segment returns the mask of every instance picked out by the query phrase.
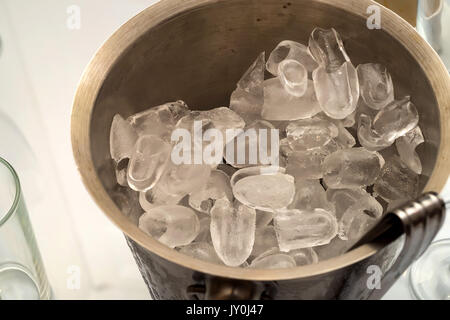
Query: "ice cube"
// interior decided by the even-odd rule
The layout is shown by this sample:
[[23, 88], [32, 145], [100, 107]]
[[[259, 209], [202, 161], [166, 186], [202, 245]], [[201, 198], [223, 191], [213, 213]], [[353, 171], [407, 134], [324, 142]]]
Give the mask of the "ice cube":
[[286, 173], [292, 176], [297, 180], [302, 179], [319, 179], [323, 177], [323, 164], [324, 160], [328, 155], [328, 153], [319, 148], [303, 151], [296, 151], [290, 154], [287, 161]]
[[266, 66], [267, 70], [272, 74], [276, 76], [278, 75], [279, 65], [281, 62], [288, 59], [297, 61], [303, 65], [310, 73], [317, 68], [318, 64], [311, 55], [308, 48], [300, 43], [288, 40], [286, 40], [279, 43], [269, 56]]
[[210, 244], [206, 242], [194, 242], [190, 244], [180, 248], [179, 252], [197, 259], [212, 263], [223, 264], [215, 251], [214, 247]]
[[233, 199], [233, 195], [230, 184], [230, 177], [223, 172], [219, 170], [212, 170], [210, 176], [205, 185], [201, 188], [192, 192], [189, 197], [189, 205], [196, 210], [205, 213], [209, 213], [214, 203], [217, 199], [226, 198], [230, 201], [234, 200]]
[[225, 264], [229, 266], [238, 266], [244, 263], [250, 255], [253, 248], [255, 237], [255, 228], [256, 214], [255, 210], [238, 203], [232, 204], [226, 199], [220, 199], [215, 202], [214, 206], [211, 210], [211, 236], [214, 247], [218, 255]]
[[264, 102], [264, 93], [262, 93], [261, 97], [252, 95], [244, 90], [237, 88], [232, 94], [230, 98], [230, 109], [237, 113], [247, 124], [261, 118], [261, 115]]
[[300, 63], [294, 60], [289, 59], [283, 61], [279, 64], [279, 68], [278, 75], [279, 73], [279, 78], [285, 90], [290, 94], [297, 97], [302, 97], [306, 92], [308, 85], [308, 72], [306, 68]]
[[352, 134], [346, 129], [342, 123], [341, 122], [338, 126], [339, 131], [338, 135], [335, 139], [336, 143], [337, 143], [338, 147], [345, 149], [354, 147], [356, 145], [356, 141]]
[[312, 32], [309, 41], [309, 50], [317, 62], [329, 72], [333, 72], [340, 68], [345, 62], [349, 62], [350, 59], [345, 50], [341, 37], [334, 28], [329, 29], [315, 28]]
[[382, 109], [394, 100], [394, 89], [392, 79], [390, 74], [384, 66], [380, 64], [370, 63], [365, 64], [361, 64], [357, 67], [357, 71], [359, 80], [361, 95], [366, 104], [370, 107], [376, 110]]
[[338, 229], [338, 225], [334, 214], [323, 209], [318, 208], [311, 210], [302, 210], [294, 209], [282, 211], [278, 211], [274, 218], [274, 224], [277, 235], [280, 250], [286, 252], [297, 249], [317, 246], [327, 244], [337, 235]]
[[295, 185], [296, 193], [293, 201], [289, 206], [290, 209], [311, 210], [317, 208], [321, 208], [326, 210], [330, 212], [334, 212], [334, 208], [333, 204], [328, 201], [327, 196], [325, 190], [321, 184], [319, 180], [308, 180], [296, 179]]
[[401, 199], [412, 199], [418, 195], [419, 176], [409, 168], [398, 157], [390, 158], [383, 167], [379, 176], [376, 180], [374, 186], [374, 191], [381, 197], [388, 202]]
[[307, 80], [306, 92], [300, 97], [294, 96], [285, 90], [279, 77], [269, 79], [264, 82], [264, 103], [261, 114], [263, 119], [279, 121], [288, 120], [293, 120], [310, 118], [321, 111], [321, 109], [314, 90], [314, 86], [311, 80]]
[[263, 87], [265, 67], [265, 54], [263, 51], [246, 72], [237, 84], [237, 89], [232, 94], [230, 100], [230, 109], [240, 115], [246, 122], [253, 121], [260, 118], [261, 114], [264, 96], [263, 95]]
[[255, 240], [253, 248], [251, 255], [253, 258], [257, 257], [262, 253], [273, 248], [278, 248], [278, 243], [274, 227], [272, 226], [266, 226], [261, 228], [257, 228], [255, 234]]
[[224, 137], [228, 137], [226, 143], [234, 137], [229, 137], [225, 134], [227, 129], [241, 129], [245, 127], [245, 122], [237, 113], [230, 109], [225, 107], [220, 107], [216, 108], [202, 112], [204, 117], [209, 120], [211, 120], [214, 125], [214, 127], [222, 132]]
[[231, 185], [235, 198], [243, 204], [259, 210], [272, 212], [277, 209], [285, 208], [292, 202], [295, 192], [294, 178], [286, 174], [284, 168], [258, 167], [251, 167], [239, 170], [231, 177]]
[[309, 150], [322, 147], [328, 143], [337, 136], [339, 132], [337, 127], [332, 122], [321, 119], [317, 117], [294, 121], [289, 124], [286, 129], [288, 142], [292, 149], [297, 151], [304, 150]]
[[417, 146], [423, 143], [424, 139], [421, 129], [418, 126], [415, 128], [396, 140], [396, 147], [401, 160], [413, 171], [418, 174], [422, 174], [422, 166], [421, 161], [418, 155], [415, 150]]
[[201, 121], [203, 131], [207, 131], [204, 129], [214, 128], [220, 131], [224, 139], [224, 145], [235, 137], [232, 135], [227, 135], [226, 133], [227, 129], [234, 130], [244, 129], [245, 125], [245, 121], [235, 112], [229, 108], [225, 107], [221, 107], [203, 111], [193, 111], [179, 120], [175, 128], [186, 129], [194, 136], [195, 122], [197, 121]]
[[383, 137], [392, 144], [397, 138], [402, 136], [417, 126], [419, 118], [417, 110], [414, 104], [410, 101], [410, 97], [406, 97], [401, 100], [394, 101], [378, 112], [373, 121], [373, 127], [374, 131]]
[[337, 127], [338, 131], [337, 137], [333, 137], [336, 144], [339, 149], [352, 148], [356, 143], [356, 141], [352, 134], [347, 130], [345, 124], [349, 124], [350, 123], [346, 123], [346, 119], [341, 120], [333, 119], [329, 117], [325, 114], [321, 113], [316, 116], [316, 117], [325, 121], [331, 122], [332, 123]]
[[373, 197], [364, 198], [364, 200], [360, 203], [356, 203], [347, 209], [344, 213], [339, 223], [339, 231], [338, 235], [342, 240], [354, 239], [358, 239], [368, 231], [376, 222], [383, 212], [383, 209], [380, 203]]
[[372, 121], [370, 116], [362, 113], [359, 117], [358, 128], [357, 132], [358, 140], [361, 145], [368, 150], [373, 151], [377, 151], [382, 150], [392, 145], [393, 141], [388, 140], [385, 136], [379, 134], [373, 130], [372, 125]]
[[157, 185], [158, 189], [170, 196], [183, 197], [197, 190], [201, 190], [206, 185], [211, 173], [211, 167], [208, 165], [184, 164], [176, 165], [170, 161], [166, 169]]
[[270, 122], [263, 120], [256, 120], [245, 127], [244, 131], [242, 132], [226, 145], [224, 156], [226, 162], [234, 167], [239, 168], [258, 165], [276, 165], [279, 157], [278, 149], [279, 139], [279, 133]]
[[189, 244], [197, 237], [200, 227], [198, 217], [192, 209], [176, 205], [171, 205], [167, 206], [162, 206], [151, 209], [142, 215], [139, 220], [139, 228], [162, 243], [172, 248]]
[[336, 211], [336, 215], [339, 221], [339, 237], [344, 240], [353, 239], [357, 239], [372, 226], [383, 213], [383, 209], [380, 203], [366, 191], [361, 188], [356, 188], [354, 189], [328, 189], [326, 193], [327, 195], [327, 199], [333, 203]]
[[328, 187], [333, 189], [350, 188], [354, 188], [372, 185], [380, 173], [380, 171], [384, 163], [382, 156], [376, 152], [372, 152], [362, 148], [353, 148], [347, 149], [339, 150], [326, 157], [323, 164], [324, 174], [324, 181]]
[[318, 256], [314, 249], [312, 248], [301, 248], [303, 249], [299, 249], [293, 250], [288, 253], [295, 261], [296, 262], [296, 266], [302, 266], [307, 265], [314, 264], [318, 262]]
[[117, 163], [124, 159], [131, 157], [133, 153], [137, 138], [138, 138], [137, 134], [135, 130], [128, 121], [124, 120], [119, 114], [116, 114], [113, 119], [111, 126], [110, 135], [110, 150], [111, 158]]
[[255, 96], [261, 96], [263, 91], [262, 85], [264, 80], [265, 66], [265, 52], [261, 52], [257, 58], [238, 82], [237, 87]]
[[353, 113], [356, 109], [360, 93], [358, 79], [356, 70], [350, 62], [346, 62], [334, 71], [328, 73], [324, 66], [317, 68], [313, 73], [313, 79], [316, 95], [319, 103], [323, 111], [330, 117], [336, 119], [344, 119]]
[[127, 120], [135, 129], [139, 135], [155, 135], [167, 141], [169, 141], [174, 127], [181, 118], [189, 113], [189, 109], [185, 102], [179, 100], [179, 101], [167, 103], [144, 111], [131, 116]]
[[281, 253], [270, 255], [257, 258], [253, 260], [249, 267], [255, 269], [279, 269], [292, 268], [296, 266], [295, 260], [291, 256]]
[[161, 177], [170, 160], [171, 145], [160, 138], [152, 135], [144, 135], [139, 137], [136, 143], [135, 149], [128, 165], [127, 178], [130, 188], [137, 191], [146, 191], [154, 187]]

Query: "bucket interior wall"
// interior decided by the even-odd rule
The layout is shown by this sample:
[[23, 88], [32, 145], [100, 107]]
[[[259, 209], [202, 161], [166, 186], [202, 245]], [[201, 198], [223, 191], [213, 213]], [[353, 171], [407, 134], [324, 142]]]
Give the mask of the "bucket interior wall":
[[191, 108], [200, 110], [229, 105], [229, 98], [239, 79], [261, 51], [266, 51], [267, 56], [280, 41], [288, 39], [307, 44], [310, 33], [316, 26], [324, 28], [334, 27], [341, 35], [348, 53], [355, 66], [361, 63], [376, 62], [386, 65], [393, 78], [397, 99], [410, 94], [420, 113], [420, 126], [427, 141], [417, 149], [423, 164], [422, 188], [435, 165], [440, 138], [439, 109], [432, 89], [423, 71], [411, 55], [398, 41], [382, 30], [369, 30], [366, 26], [366, 18], [355, 15], [316, 1], [300, 0], [285, 1], [273, 0], [230, 0], [216, 2], [173, 17], [142, 34], [138, 40], [121, 54], [108, 74], [97, 98], [91, 120], [91, 146], [94, 165], [107, 192], [112, 196], [117, 190], [113, 165], [109, 152], [109, 131], [113, 116], [118, 113], [125, 117], [153, 106], [180, 99], [186, 101]]

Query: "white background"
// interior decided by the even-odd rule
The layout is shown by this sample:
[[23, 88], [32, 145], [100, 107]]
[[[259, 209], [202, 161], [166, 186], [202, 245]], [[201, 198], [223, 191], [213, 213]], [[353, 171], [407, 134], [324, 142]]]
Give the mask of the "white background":
[[[110, 35], [130, 18], [156, 1], [148, 0], [0, 0], [0, 38], [2, 42], [0, 57], [0, 155], [12, 162], [21, 178], [30, 215], [54, 294], [56, 299], [150, 299], [149, 295], [121, 232], [104, 216], [91, 199], [81, 182], [73, 159], [70, 141], [70, 117], [73, 98], [81, 74], [95, 52]], [[72, 31], [67, 27], [68, 9], [72, 4], [81, 8], [81, 29]], [[403, 277], [385, 297], [394, 299], [409, 299], [406, 277]], [[70, 275], [68, 271], [71, 266], [78, 266], [81, 270], [81, 286], [79, 290], [69, 290], [66, 284]], [[438, 237], [450, 237], [449, 220]], [[450, 188], [446, 188], [446, 194], [450, 199]]]

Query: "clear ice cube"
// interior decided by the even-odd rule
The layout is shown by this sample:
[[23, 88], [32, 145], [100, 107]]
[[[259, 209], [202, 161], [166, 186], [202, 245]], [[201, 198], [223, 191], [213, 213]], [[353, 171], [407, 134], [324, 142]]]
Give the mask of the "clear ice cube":
[[198, 217], [192, 209], [176, 205], [172, 205], [168, 206], [160, 206], [152, 209], [144, 213], [139, 220], [139, 228], [162, 243], [172, 248], [190, 244], [198, 235], [200, 227]]
[[421, 161], [418, 155], [415, 150], [417, 146], [424, 142], [424, 138], [421, 130], [418, 126], [415, 128], [396, 140], [395, 145], [401, 160], [413, 171], [418, 174], [422, 174], [422, 166]]
[[173, 129], [176, 124], [181, 118], [189, 113], [189, 109], [185, 102], [179, 100], [179, 101], [167, 103], [159, 106], [153, 107], [149, 109], [131, 116], [127, 120], [135, 129], [139, 135], [155, 135], [167, 141], [170, 141], [170, 137]]
[[286, 128], [287, 140], [291, 148], [296, 151], [305, 150], [309, 150], [322, 147], [328, 143], [339, 134], [338, 127], [331, 122], [315, 117], [314, 118], [299, 120], [291, 122]]
[[359, 80], [361, 95], [366, 104], [370, 107], [376, 110], [382, 109], [394, 100], [394, 89], [392, 79], [390, 74], [384, 66], [380, 64], [370, 63], [358, 65], [357, 70]]
[[211, 167], [208, 165], [184, 164], [176, 165], [171, 162], [170, 161], [167, 167], [156, 187], [160, 190], [168, 195], [178, 197], [183, 197], [197, 190], [204, 188], [211, 174]]
[[374, 131], [372, 127], [372, 120], [370, 116], [363, 113], [359, 117], [357, 133], [359, 143], [368, 150], [373, 151], [379, 151], [384, 149], [392, 145], [393, 141], [388, 140], [384, 135], [381, 135]]
[[339, 237], [344, 240], [352, 239], [356, 239], [363, 235], [377, 220], [383, 213], [383, 208], [378, 201], [362, 188], [357, 188], [353, 189], [328, 189], [326, 193], [327, 197], [334, 205], [336, 211], [336, 215], [339, 221]]
[[287, 60], [294, 60], [300, 63], [310, 72], [316, 69], [318, 65], [317, 63], [311, 55], [308, 48], [300, 43], [288, 40], [280, 42], [270, 55], [267, 61], [266, 67], [269, 72], [274, 75], [278, 76], [279, 65], [282, 61]]
[[294, 178], [284, 173], [286, 171], [282, 168], [260, 167], [251, 167], [239, 170], [232, 176], [231, 181], [233, 193], [236, 199], [245, 205], [259, 210], [272, 212], [278, 209], [286, 208], [292, 202], [295, 192]]
[[175, 128], [185, 129], [192, 133], [193, 136], [195, 132], [195, 121], [201, 121], [201, 128], [203, 132], [211, 128], [217, 129], [221, 132], [224, 139], [223, 146], [232, 139], [234, 138], [234, 135], [227, 135], [226, 133], [227, 129], [236, 130], [236, 135], [239, 129], [243, 129], [245, 126], [245, 121], [235, 112], [229, 108], [225, 107], [221, 107], [204, 111], [193, 111], [179, 120]]
[[337, 235], [338, 229], [336, 218], [333, 213], [319, 208], [311, 210], [302, 210], [294, 209], [283, 211], [278, 211], [274, 218], [274, 224], [277, 235], [280, 250], [284, 252], [302, 248], [307, 248], [327, 244]]
[[236, 168], [241, 168], [258, 165], [276, 165], [279, 157], [278, 149], [279, 139], [279, 133], [270, 122], [263, 120], [256, 120], [245, 127], [245, 129], [226, 145], [224, 155], [226, 162]]
[[319, 179], [323, 177], [323, 164], [324, 160], [328, 155], [328, 153], [319, 148], [303, 151], [296, 151], [290, 154], [287, 161], [286, 173], [294, 177], [296, 181], [299, 179]]
[[246, 123], [260, 118], [264, 99], [264, 92], [263, 87], [265, 67], [265, 54], [263, 51], [254, 62], [239, 81], [236, 89], [232, 94], [230, 100], [230, 108], [244, 119]]
[[374, 184], [374, 192], [388, 202], [401, 199], [412, 199], [417, 196], [419, 184], [419, 176], [413, 171], [397, 157], [393, 157], [386, 162]]
[[128, 121], [124, 120], [119, 114], [116, 114], [113, 119], [111, 126], [110, 133], [110, 150], [111, 158], [117, 163], [126, 158], [130, 158], [132, 156], [134, 149], [138, 136], [135, 130]]
[[253, 248], [255, 237], [255, 228], [256, 214], [255, 210], [238, 203], [233, 204], [226, 199], [220, 199], [215, 202], [214, 206], [211, 210], [211, 236], [214, 247], [218, 255], [225, 264], [229, 266], [238, 266], [243, 264], [251, 254]]
[[330, 212], [334, 212], [334, 208], [333, 204], [328, 201], [327, 196], [325, 190], [321, 184], [319, 180], [308, 180], [296, 179], [295, 185], [296, 193], [293, 201], [289, 206], [290, 209], [311, 210], [317, 208], [321, 208], [326, 210]]
[[344, 48], [343, 42], [340, 36], [334, 28], [329, 29], [315, 28], [310, 35], [309, 44], [309, 50], [317, 62], [329, 72], [333, 72], [340, 68], [345, 62], [349, 62], [350, 59]]
[[324, 66], [317, 68], [313, 73], [313, 79], [316, 95], [319, 103], [323, 111], [330, 117], [336, 119], [344, 119], [353, 113], [356, 109], [359, 97], [359, 84], [356, 70], [350, 62], [346, 62], [334, 71], [328, 73]]
[[130, 188], [137, 191], [146, 191], [154, 187], [161, 177], [170, 160], [171, 145], [160, 138], [152, 135], [143, 135], [137, 140], [135, 148], [128, 165], [127, 178]]
[[354, 188], [372, 185], [379, 174], [384, 163], [382, 156], [376, 152], [369, 151], [364, 148], [353, 148], [347, 149], [339, 150], [326, 157], [323, 164], [324, 174], [324, 181], [328, 188], [336, 189], [347, 188]]
[[308, 85], [308, 72], [306, 68], [300, 63], [294, 60], [289, 59], [283, 61], [279, 64], [279, 68], [278, 75], [279, 73], [279, 78], [285, 90], [290, 94], [297, 97], [302, 97], [306, 92]]
[[205, 185], [201, 189], [195, 190], [189, 195], [189, 205], [194, 209], [201, 212], [209, 214], [212, 207], [217, 199], [226, 198], [230, 201], [234, 200], [233, 199], [233, 195], [230, 184], [230, 177], [223, 172], [219, 170], [212, 170], [210, 176]]
[[263, 88], [262, 85], [264, 81], [265, 65], [265, 52], [262, 52], [253, 63], [242, 77], [237, 84], [237, 87], [241, 89], [254, 96], [262, 96], [263, 92]]
[[321, 108], [318, 101], [314, 90], [314, 86], [311, 80], [307, 80], [307, 85], [305, 93], [300, 97], [294, 96], [285, 90], [279, 77], [269, 79], [264, 82], [264, 103], [261, 115], [263, 119], [278, 121], [304, 119], [309, 118], [320, 112]]
[[419, 120], [419, 116], [415, 105], [411, 102], [409, 97], [406, 97], [401, 100], [397, 100], [392, 102], [387, 106], [379, 111], [373, 120], [373, 130], [383, 137], [388, 141], [394, 142], [397, 138], [402, 136], [417, 126]]

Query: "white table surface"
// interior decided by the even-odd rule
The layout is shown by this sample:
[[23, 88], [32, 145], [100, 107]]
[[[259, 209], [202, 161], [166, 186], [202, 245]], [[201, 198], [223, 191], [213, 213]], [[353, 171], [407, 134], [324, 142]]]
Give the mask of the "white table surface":
[[[0, 118], [10, 118], [9, 125], [0, 126], [0, 154], [10, 160], [19, 172], [31, 218], [54, 294], [56, 299], [150, 299], [149, 295], [122, 234], [103, 214], [94, 203], [82, 184], [72, 156], [69, 125], [73, 97], [82, 72], [97, 49], [119, 26], [156, 0], [0, 0], [0, 37], [3, 49], [0, 54]], [[386, 299], [410, 299], [405, 275], [386, 295]], [[67, 7], [77, 5], [81, 10], [81, 29], [71, 31], [67, 26]], [[75, 291], [67, 288], [71, 265], [81, 269], [81, 287]], [[450, 223], [448, 219], [438, 238], [450, 238]], [[450, 199], [450, 185], [445, 188], [445, 195]]]

